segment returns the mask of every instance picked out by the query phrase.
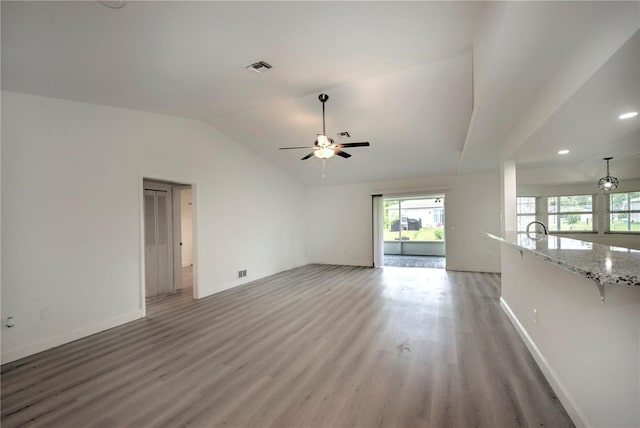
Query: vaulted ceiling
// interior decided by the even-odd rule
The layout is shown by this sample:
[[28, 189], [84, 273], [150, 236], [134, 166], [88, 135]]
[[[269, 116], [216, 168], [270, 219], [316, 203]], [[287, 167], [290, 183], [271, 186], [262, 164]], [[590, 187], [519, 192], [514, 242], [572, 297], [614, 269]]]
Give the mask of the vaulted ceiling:
[[[97, 2], [2, 2], [2, 89], [180, 116], [204, 120], [305, 184], [314, 185], [376, 181], [407, 177], [497, 170], [501, 158], [515, 158], [524, 169], [543, 165], [578, 166], [587, 170], [604, 155], [640, 159], [640, 120], [634, 119], [619, 126], [617, 115], [624, 109], [638, 110], [640, 102], [640, 53], [637, 32], [640, 27], [640, 7], [636, 2], [131, 2], [120, 9], [110, 9]], [[339, 142], [370, 141], [371, 147], [348, 150], [354, 157], [329, 159], [326, 179], [321, 179], [319, 159], [298, 160], [309, 151], [279, 151], [278, 147], [311, 145], [322, 128], [319, 93], [327, 93], [327, 134]], [[259, 75], [243, 67], [260, 59], [274, 67]], [[571, 156], [558, 161], [557, 148], [571, 148]], [[340, 131], [349, 131], [351, 139], [336, 136]]]

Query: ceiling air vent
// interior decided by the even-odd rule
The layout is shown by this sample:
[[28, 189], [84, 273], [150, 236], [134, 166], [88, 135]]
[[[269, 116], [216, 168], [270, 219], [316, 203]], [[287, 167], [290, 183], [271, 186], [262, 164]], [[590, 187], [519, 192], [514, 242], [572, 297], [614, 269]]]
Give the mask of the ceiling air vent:
[[256, 62], [245, 67], [246, 68], [255, 72], [259, 74], [272, 68], [272, 66], [266, 62], [261, 60], [261, 61]]

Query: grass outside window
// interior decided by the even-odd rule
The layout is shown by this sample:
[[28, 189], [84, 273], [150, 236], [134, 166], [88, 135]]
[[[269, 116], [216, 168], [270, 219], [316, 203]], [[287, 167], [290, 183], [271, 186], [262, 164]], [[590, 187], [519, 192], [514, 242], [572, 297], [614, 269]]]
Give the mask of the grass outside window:
[[[419, 230], [402, 230], [402, 237], [404, 241], [444, 241], [444, 227], [424, 227]], [[398, 232], [394, 231], [384, 230], [384, 241], [399, 241], [400, 239]]]

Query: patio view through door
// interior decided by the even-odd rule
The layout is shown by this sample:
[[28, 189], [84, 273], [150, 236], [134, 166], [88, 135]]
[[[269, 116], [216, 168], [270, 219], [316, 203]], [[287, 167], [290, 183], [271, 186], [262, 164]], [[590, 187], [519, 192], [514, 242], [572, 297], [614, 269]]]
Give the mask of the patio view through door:
[[383, 198], [381, 219], [384, 260], [384, 266], [415, 267], [445, 268], [445, 198], [444, 194], [419, 196]]

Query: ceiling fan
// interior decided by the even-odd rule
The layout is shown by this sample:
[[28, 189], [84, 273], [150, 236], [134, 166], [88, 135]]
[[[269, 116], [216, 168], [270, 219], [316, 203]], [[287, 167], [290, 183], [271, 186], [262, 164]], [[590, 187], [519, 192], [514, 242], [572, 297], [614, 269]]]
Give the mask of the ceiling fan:
[[320, 94], [319, 99], [322, 104], [323, 129], [322, 134], [317, 134], [317, 137], [314, 146], [286, 147], [280, 148], [280, 150], [297, 149], [306, 149], [311, 148], [313, 151], [300, 159], [305, 160], [315, 156], [323, 160], [323, 161], [335, 155], [345, 158], [351, 157], [352, 155], [341, 150], [344, 148], [363, 147], [370, 146], [370, 142], [340, 143], [335, 143], [332, 138], [327, 137], [325, 127], [325, 104], [329, 97], [327, 94]]

